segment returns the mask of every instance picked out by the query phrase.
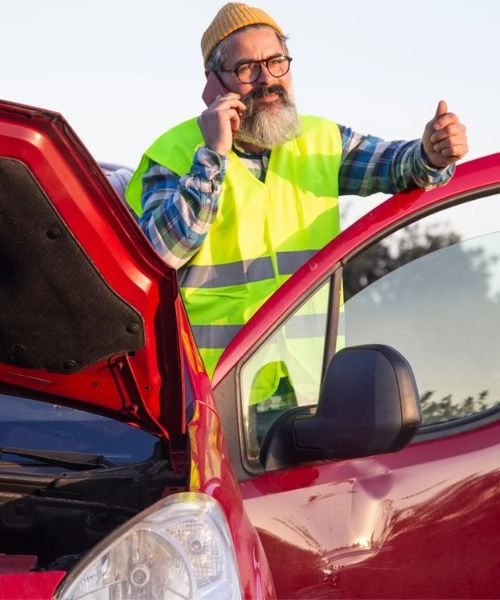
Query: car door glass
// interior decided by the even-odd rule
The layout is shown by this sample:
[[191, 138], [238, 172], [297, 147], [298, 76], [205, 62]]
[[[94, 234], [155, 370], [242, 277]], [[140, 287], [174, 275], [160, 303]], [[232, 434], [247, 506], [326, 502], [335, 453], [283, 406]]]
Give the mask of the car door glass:
[[421, 397], [424, 424], [440, 423], [476, 414], [500, 405], [500, 221], [498, 217], [500, 198], [498, 192], [440, 211], [396, 232], [358, 254], [345, 265], [343, 276], [345, 297], [344, 314], [345, 343], [349, 346], [373, 343], [383, 343], [395, 347], [408, 359], [413, 368]]
[[242, 367], [240, 378], [240, 389], [245, 440], [249, 458], [254, 460], [258, 455], [262, 439], [272, 423], [286, 410], [298, 406], [316, 404], [318, 399], [323, 363], [330, 286], [329, 282], [324, 284], [276, 330]]

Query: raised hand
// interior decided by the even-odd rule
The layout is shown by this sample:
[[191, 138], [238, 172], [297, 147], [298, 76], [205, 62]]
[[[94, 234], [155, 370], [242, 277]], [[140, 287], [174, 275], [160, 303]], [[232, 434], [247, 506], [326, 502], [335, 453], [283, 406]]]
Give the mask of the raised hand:
[[449, 112], [446, 101], [442, 100], [438, 104], [436, 112], [432, 120], [427, 123], [422, 139], [423, 148], [427, 159], [431, 166], [438, 168], [444, 168], [460, 160], [468, 151], [468, 146], [465, 126], [460, 121], [458, 117], [453, 113]]
[[233, 134], [239, 129], [241, 120], [241, 114], [246, 109], [245, 105], [241, 102], [239, 94], [229, 92], [223, 95], [218, 95], [215, 99], [201, 115], [197, 121], [201, 130], [207, 147], [222, 155], [226, 155], [230, 152], [233, 141]]

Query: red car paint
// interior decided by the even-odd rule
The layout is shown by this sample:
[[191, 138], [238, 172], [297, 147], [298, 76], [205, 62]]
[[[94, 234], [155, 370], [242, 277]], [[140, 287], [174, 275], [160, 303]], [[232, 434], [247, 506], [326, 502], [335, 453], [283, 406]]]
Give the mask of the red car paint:
[[[15, 387], [50, 393], [60, 402], [101, 412], [156, 433], [168, 441], [171, 460], [178, 470], [188, 469], [187, 489], [207, 494], [219, 501], [229, 523], [239, 567], [242, 588], [245, 598], [330, 598], [499, 597], [498, 578], [500, 571], [496, 525], [500, 519], [498, 504], [500, 441], [500, 423], [497, 419], [449, 436], [419, 441], [395, 453], [336, 461], [321, 461], [239, 478], [225, 440], [235, 433], [227, 431], [219, 414], [218, 395], [223, 383], [234, 374], [244, 356], [250, 353], [299, 299], [331, 273], [332, 266], [387, 232], [458, 195], [500, 185], [500, 154], [464, 164], [446, 187], [426, 192], [416, 191], [391, 198], [346, 230], [298, 271], [262, 308], [226, 348], [211, 384], [205, 373], [178, 294], [175, 275], [154, 253], [129, 215], [65, 121], [53, 113], [0, 102], [0, 155], [15, 158], [30, 167], [59, 213], [111, 287], [144, 317], [147, 343], [132, 356], [117, 356], [70, 376], [0, 364], [0, 380]], [[65, 572], [30, 572], [21, 558], [0, 570], [0, 598], [51, 598]]]
[[[202, 368], [177, 290], [176, 278], [148, 245], [126, 209], [117, 199], [102, 173], [86, 153], [78, 139], [61, 117], [55, 114], [7, 103], [0, 103], [0, 155], [20, 161], [31, 170], [74, 235], [90, 255], [97, 268], [117, 293], [139, 310], [146, 324], [146, 345], [133, 356], [117, 357], [70, 376], [0, 364], [0, 379], [9, 385], [44, 392], [49, 388], [52, 396], [78, 408], [85, 405], [158, 433], [170, 441], [172, 462], [181, 470], [187, 467], [190, 472], [189, 489], [207, 493], [217, 498], [238, 535], [234, 537], [239, 550], [241, 585], [247, 597], [272, 597], [274, 593], [270, 574], [260, 541], [242, 507], [241, 493], [222, 450], [222, 440], [208, 379]], [[30, 573], [26, 584], [20, 585], [21, 575], [0, 575], [0, 598], [26, 598], [24, 590], [33, 597], [51, 597], [61, 579], [61, 573]], [[184, 408], [181, 363], [186, 360], [196, 399], [188, 433], [191, 441], [191, 457], [186, 465]]]
[[[245, 507], [263, 542], [280, 598], [326, 598], [335, 593], [344, 598], [403, 598], [456, 597], [473, 598], [498, 597], [498, 578], [499, 561], [490, 527], [500, 519], [497, 494], [500, 471], [496, 458], [500, 450], [500, 424], [494, 424], [484, 430], [465, 433], [457, 437], [445, 449], [438, 440], [414, 444], [398, 453], [343, 462], [310, 466], [264, 475], [242, 485]], [[484, 540], [481, 551], [477, 551], [478, 540]], [[484, 574], [479, 585], [476, 573]]]
[[[269, 560], [279, 598], [472, 598], [499, 597], [500, 562], [491, 530], [500, 519], [498, 492], [500, 481], [500, 423], [496, 421], [474, 430], [461, 432], [446, 438], [415, 443], [397, 453], [346, 461], [317, 463], [259, 475], [241, 484], [246, 509], [261, 538]], [[300, 297], [329, 273], [333, 265], [402, 222], [409, 222], [433, 205], [445, 206], [449, 198], [500, 187], [500, 153], [462, 165], [448, 185], [425, 193], [419, 190], [393, 197], [345, 230], [287, 281], [245, 329], [236, 336], [221, 358], [214, 380], [215, 387], [239, 360], [274, 326], [290, 305], [290, 299]]]

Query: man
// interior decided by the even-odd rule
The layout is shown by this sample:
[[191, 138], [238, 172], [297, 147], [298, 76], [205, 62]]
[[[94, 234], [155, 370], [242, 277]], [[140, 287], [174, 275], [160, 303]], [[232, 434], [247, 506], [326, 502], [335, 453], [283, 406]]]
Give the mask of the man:
[[140, 226], [167, 264], [178, 270], [183, 299], [208, 372], [212, 376], [219, 356], [238, 330], [295, 270], [339, 233], [338, 195], [347, 194], [392, 193], [415, 186], [428, 187], [446, 183], [452, 174], [454, 163], [468, 151], [465, 129], [456, 116], [448, 112], [445, 101], [439, 102], [435, 117], [426, 125], [422, 139], [409, 142], [386, 142], [372, 136], [364, 136], [319, 117], [298, 117], [293, 101], [292, 80], [286, 38], [278, 24], [262, 10], [239, 3], [229, 3], [220, 10], [204, 34], [201, 42], [207, 85], [204, 96], [209, 107], [199, 117], [182, 124], [160, 137], [146, 152], [127, 190], [127, 201], [140, 216]]

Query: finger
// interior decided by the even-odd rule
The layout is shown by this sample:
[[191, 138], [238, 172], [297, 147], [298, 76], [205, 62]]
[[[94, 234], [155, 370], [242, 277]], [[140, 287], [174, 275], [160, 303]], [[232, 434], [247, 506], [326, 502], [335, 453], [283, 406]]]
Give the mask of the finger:
[[435, 132], [431, 135], [430, 140], [432, 143], [436, 143], [448, 137], [456, 135], [464, 135], [466, 130], [465, 126], [460, 123], [453, 123], [443, 129], [442, 129]]
[[435, 116], [436, 119], [443, 115], [445, 115], [448, 111], [447, 102], [444, 100], [440, 100], [438, 103], [436, 111]]
[[208, 108], [211, 109], [215, 108], [222, 103], [229, 99], [239, 99], [240, 97], [239, 95], [234, 93], [229, 92], [226, 94], [217, 94], [209, 106], [208, 104]]
[[225, 94], [220, 94], [216, 96], [216, 101], [220, 101], [231, 100], [235, 99], [239, 100], [241, 96], [238, 94], [231, 92], [229, 92]]
[[451, 148], [442, 150], [440, 153], [441, 156], [448, 158], [453, 158], [457, 160], [461, 159], [468, 151], [468, 144], [464, 144]]
[[467, 140], [466, 136], [459, 135], [455, 136], [452, 136], [438, 143], [433, 145], [433, 152], [441, 152], [446, 149], [451, 149], [455, 147], [460, 147], [467, 144]]
[[442, 129], [447, 126], [456, 123], [460, 122], [458, 117], [453, 113], [447, 113], [441, 116], [433, 123], [432, 128], [435, 131]]
[[239, 130], [241, 123], [240, 113], [236, 110], [232, 108], [229, 112], [229, 117], [232, 131], [234, 133]]
[[446, 150], [446, 151], [451, 150], [453, 151], [454, 148], [458, 148], [467, 147], [468, 143], [467, 138], [452, 138], [448, 140], [443, 141], [433, 146], [433, 151], [437, 153], [441, 153]]
[[229, 108], [236, 108], [241, 111], [247, 110], [245, 104], [239, 100], [239, 96], [235, 95], [237, 96], [231, 97], [225, 96], [221, 97], [219, 101], [217, 101], [213, 107], [214, 110], [226, 110]]
[[239, 117], [240, 114], [238, 109], [231, 107], [227, 107], [220, 110], [216, 111], [218, 117], [221, 118], [233, 118], [234, 115], [237, 115]]

